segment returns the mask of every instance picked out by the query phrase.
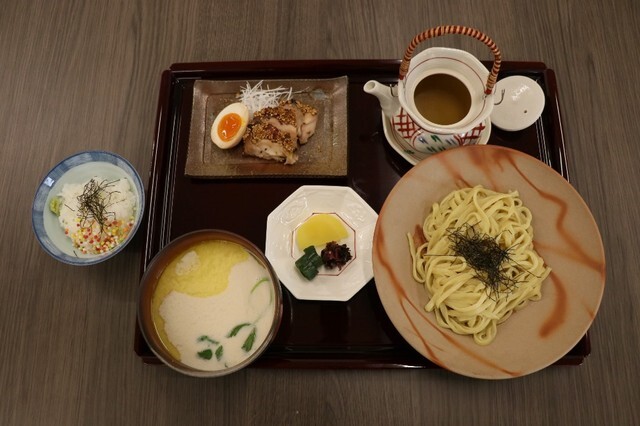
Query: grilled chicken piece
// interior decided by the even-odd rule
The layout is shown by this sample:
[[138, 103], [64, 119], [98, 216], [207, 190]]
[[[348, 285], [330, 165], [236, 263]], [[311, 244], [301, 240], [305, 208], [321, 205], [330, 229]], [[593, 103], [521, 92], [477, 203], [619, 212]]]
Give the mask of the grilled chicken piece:
[[292, 140], [296, 140], [298, 136], [298, 131], [296, 111], [284, 107], [281, 105], [277, 107], [267, 107], [255, 112], [253, 119], [256, 122], [266, 122], [272, 125], [282, 132], [289, 135]]
[[300, 144], [305, 144], [314, 133], [316, 128], [318, 111], [314, 108], [298, 101], [289, 101], [281, 103], [281, 107], [287, 110], [292, 110], [295, 112], [297, 133], [297, 137]]
[[293, 164], [297, 162], [298, 158], [296, 151], [298, 146], [296, 139], [292, 139], [289, 134], [280, 130], [269, 122], [261, 121], [249, 126], [243, 138], [244, 142], [244, 154], [253, 156], [270, 160], [282, 161], [286, 164]]
[[304, 145], [315, 131], [318, 113], [316, 109], [297, 101], [286, 101], [275, 107], [267, 107], [255, 112], [252, 120], [243, 136], [244, 144], [244, 154], [271, 160], [282, 161], [286, 164], [295, 164], [299, 158], [296, 152], [299, 143]]
[[299, 102], [295, 102], [297, 107], [303, 114], [303, 119], [302, 123], [299, 127], [298, 134], [298, 139], [301, 144], [305, 144], [309, 139], [315, 132], [317, 122], [318, 118], [318, 111], [314, 108], [308, 105], [303, 104]]

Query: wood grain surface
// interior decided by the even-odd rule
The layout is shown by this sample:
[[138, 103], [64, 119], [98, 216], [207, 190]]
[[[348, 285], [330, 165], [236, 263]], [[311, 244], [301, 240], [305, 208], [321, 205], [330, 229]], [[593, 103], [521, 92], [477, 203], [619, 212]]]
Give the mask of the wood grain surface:
[[[640, 177], [639, 37], [640, 3], [634, 0], [591, 1], [451, 0], [389, 0], [134, 1], [6, 0], [0, 3], [0, 200], [0, 301], [0, 386], [0, 425], [73, 424], [257, 424], [396, 424], [639, 424], [640, 288], [640, 205], [637, 200]], [[412, 37], [423, 29], [442, 24], [458, 24], [480, 28], [500, 46], [504, 60], [544, 62], [556, 71], [571, 181], [589, 205], [600, 228], [607, 256], [607, 283], [601, 308], [591, 329], [592, 352], [581, 367], [552, 367], [522, 378], [505, 381], [477, 381], [439, 370], [320, 370], [248, 369], [221, 379], [205, 380], [183, 377], [165, 367], [144, 365], [133, 351], [133, 331], [142, 242], [141, 234], [121, 254], [101, 265], [79, 268], [58, 263], [41, 249], [32, 233], [30, 211], [36, 187], [49, 169], [66, 156], [85, 149], [111, 150], [128, 158], [146, 180], [149, 176], [160, 74], [175, 62], [306, 59], [399, 59]], [[448, 35], [439, 45], [463, 48], [486, 60], [490, 53], [479, 42]]]

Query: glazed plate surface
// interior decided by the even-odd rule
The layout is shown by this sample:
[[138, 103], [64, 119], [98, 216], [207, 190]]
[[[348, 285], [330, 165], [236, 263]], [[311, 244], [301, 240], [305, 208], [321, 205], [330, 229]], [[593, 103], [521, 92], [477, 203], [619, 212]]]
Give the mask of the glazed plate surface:
[[[452, 149], [429, 157], [407, 172], [391, 191], [381, 210], [374, 237], [373, 264], [376, 287], [383, 305], [393, 324], [410, 345], [431, 361], [456, 373], [477, 378], [498, 379], [518, 377], [537, 371], [555, 362], [566, 354], [583, 336], [596, 316], [604, 290], [605, 280], [605, 257], [599, 230], [585, 202], [570, 184], [558, 173], [532, 156], [507, 148], [490, 145], [477, 145]], [[552, 269], [551, 275], [542, 283], [542, 299], [513, 314], [508, 320], [499, 326], [496, 339], [487, 346], [478, 346], [470, 336], [460, 336], [437, 325], [434, 315], [423, 310], [428, 298], [425, 288], [413, 280], [407, 235], [422, 225], [433, 204], [452, 191], [479, 184], [499, 192], [518, 191], [523, 202], [533, 213], [534, 247]]]

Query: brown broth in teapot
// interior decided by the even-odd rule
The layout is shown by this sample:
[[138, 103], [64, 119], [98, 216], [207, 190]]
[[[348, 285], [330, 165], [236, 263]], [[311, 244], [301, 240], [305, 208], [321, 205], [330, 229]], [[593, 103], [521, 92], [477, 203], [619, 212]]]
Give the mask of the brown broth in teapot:
[[433, 74], [423, 79], [417, 86], [414, 93], [415, 104], [418, 111], [424, 118], [433, 123], [440, 125], [449, 125], [457, 123], [463, 119], [467, 114], [471, 106], [471, 96], [466, 86], [459, 79], [447, 74]]

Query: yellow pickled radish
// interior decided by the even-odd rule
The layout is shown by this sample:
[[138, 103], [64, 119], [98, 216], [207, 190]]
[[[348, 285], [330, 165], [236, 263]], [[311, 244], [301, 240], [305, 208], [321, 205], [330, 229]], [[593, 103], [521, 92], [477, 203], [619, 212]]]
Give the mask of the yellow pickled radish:
[[343, 223], [336, 215], [323, 213], [321, 214], [314, 214], [299, 227], [296, 233], [296, 242], [299, 249], [303, 250], [311, 245], [316, 246], [323, 246], [332, 241], [340, 241], [348, 236], [348, 231]]

